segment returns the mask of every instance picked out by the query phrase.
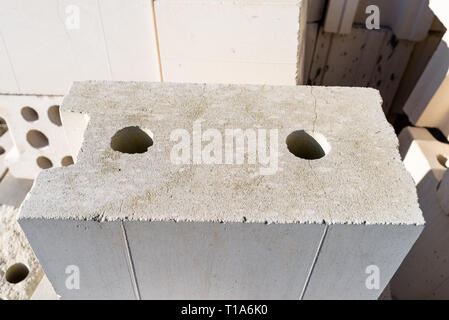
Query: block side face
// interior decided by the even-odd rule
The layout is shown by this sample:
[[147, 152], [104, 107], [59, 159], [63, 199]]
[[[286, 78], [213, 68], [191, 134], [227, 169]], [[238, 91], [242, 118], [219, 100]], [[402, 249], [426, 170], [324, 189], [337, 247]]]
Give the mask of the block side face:
[[[63, 110], [89, 114], [90, 119], [75, 166], [42, 172], [32, 192], [34, 200], [23, 205], [22, 216], [43, 216], [66, 219], [100, 218], [105, 220], [210, 221], [241, 222], [244, 218], [249, 222], [312, 223], [397, 224], [419, 224], [423, 222], [416, 198], [416, 192], [412, 180], [403, 167], [397, 149], [397, 139], [382, 112], [379, 94], [376, 90], [359, 88], [234, 85], [203, 85], [108, 82], [83, 82], [74, 84], [69, 95], [64, 99]], [[152, 137], [153, 144], [145, 153], [129, 154], [111, 150], [111, 139], [120, 129], [136, 126], [146, 130]], [[302, 129], [324, 138], [323, 146], [328, 152], [326, 156], [312, 161], [299, 158], [289, 151], [287, 136]], [[237, 139], [231, 140], [230, 163], [226, 149], [227, 130], [253, 133], [254, 161], [244, 160], [237, 162]], [[204, 134], [212, 134], [218, 156], [212, 160], [206, 149], [209, 139]], [[179, 159], [177, 152], [181, 142], [185, 144], [186, 161]], [[38, 199], [46, 199], [47, 211], [38, 210]], [[47, 193], [58, 195], [48, 200]], [[246, 142], [242, 149], [249, 154]], [[67, 199], [64, 203], [57, 201], [60, 197]]]
[[26, 235], [56, 293], [63, 299], [135, 299], [134, 293], [131, 281], [122, 234], [119, 223], [101, 223], [93, 221], [70, 221], [35, 219], [19, 219], [19, 223]]
[[340, 225], [334, 225], [329, 228], [305, 292], [304, 299], [336, 299], [340, 300], [349, 299], [377, 299], [422, 231], [423, 226], [394, 226], [390, 225], [368, 226]]
[[[295, 84], [298, 44], [298, 34], [303, 32], [299, 27], [300, 21], [306, 22], [306, 17], [301, 16], [305, 1], [207, 1], [159, 1], [154, 2], [156, 22], [158, 31], [161, 62], [164, 81], [187, 82], [229, 83], [276, 84]], [[228, 21], [233, 21], [231, 26]]]
[[298, 299], [318, 245], [324, 225], [272, 225], [241, 223], [145, 222], [125, 222], [125, 224], [135, 268], [138, 286], [143, 299]]

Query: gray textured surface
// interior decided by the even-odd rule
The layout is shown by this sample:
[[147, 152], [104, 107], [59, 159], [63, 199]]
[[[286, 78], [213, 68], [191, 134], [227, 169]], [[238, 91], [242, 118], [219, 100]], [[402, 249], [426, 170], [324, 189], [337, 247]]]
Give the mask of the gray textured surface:
[[[311, 223], [422, 224], [423, 220], [418, 206], [413, 182], [401, 163], [397, 148], [397, 139], [382, 113], [380, 96], [376, 90], [357, 88], [282, 86], [195, 85], [122, 82], [76, 82], [63, 102], [63, 110], [89, 114], [90, 119], [76, 166], [46, 170], [38, 177], [29, 199], [23, 204], [21, 218], [93, 219], [112, 221], [117, 219], [136, 220], [216, 221], [239, 222], [245, 217], [247, 222], [288, 223], [292, 222]], [[175, 165], [170, 162], [170, 152], [174, 143], [169, 140], [171, 131], [181, 128], [191, 131], [193, 121], [203, 119], [202, 128], [279, 129], [279, 169], [275, 175], [260, 176], [255, 165]], [[327, 156], [319, 160], [307, 161], [296, 157], [288, 151], [285, 140], [292, 131], [302, 129], [323, 134], [332, 148]], [[123, 127], [136, 125], [151, 130], [155, 144], [144, 154], [124, 154], [112, 150], [110, 146], [111, 137]], [[45, 210], [40, 209], [45, 202]]]

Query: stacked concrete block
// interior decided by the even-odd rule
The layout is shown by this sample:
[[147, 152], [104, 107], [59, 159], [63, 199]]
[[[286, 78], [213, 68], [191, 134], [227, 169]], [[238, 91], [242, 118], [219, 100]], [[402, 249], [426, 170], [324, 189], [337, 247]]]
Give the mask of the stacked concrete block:
[[26, 238], [16, 220], [18, 210], [13, 207], [1, 205], [0, 208], [0, 300], [30, 299], [44, 274]]
[[101, 0], [97, 1], [79, 0], [63, 0], [59, 1], [45, 0], [37, 2], [30, 0], [21, 1], [7, 0], [2, 2], [0, 9], [0, 28], [2, 32], [0, 39], [0, 92], [16, 94], [65, 94], [73, 80], [101, 79], [116, 80], [141, 80], [160, 81], [160, 76], [152, 7], [152, 1], [140, 0], [123, 1], [117, 0]]
[[[294, 84], [303, 82], [304, 53], [307, 17], [307, 1], [299, 0], [276, 1], [268, 0], [239, 0], [235, 1], [201, 0], [192, 2], [187, 0], [163, 0], [154, 2], [161, 66], [164, 81], [173, 82], [279, 84]], [[320, 12], [319, 4], [312, 7], [313, 12]]]
[[151, 298], [220, 298], [287, 299], [334, 298], [373, 299], [377, 298], [422, 230], [424, 221], [417, 203], [413, 182], [401, 163], [393, 130], [387, 123], [382, 112], [379, 93], [371, 89], [282, 86], [165, 84], [129, 82], [76, 82], [62, 103], [63, 122], [68, 128], [85, 127], [84, 120], [88, 119], [86, 130], [78, 132], [77, 146], [81, 140], [75, 165], [42, 171], [22, 206], [19, 221], [55, 290], [63, 299], [96, 298], [146, 299]]
[[62, 122], [59, 112], [59, 107], [62, 97], [56, 96], [14, 95], [0, 95], [0, 113], [7, 122], [9, 129], [9, 133], [13, 141], [13, 147], [5, 154], [5, 163], [12, 175], [18, 178], [29, 179], [34, 179], [41, 170], [53, 167], [72, 165], [73, 161], [64, 130], [62, 127]]
[[[439, 128], [448, 139], [449, 137], [449, 103], [447, 102], [449, 98], [449, 79], [448, 75], [449, 69], [449, 50], [448, 45], [449, 41], [449, 37], [446, 33], [426, 67], [405, 104], [403, 110], [413, 124], [422, 127], [432, 127]], [[444, 1], [430, 1], [431, 8], [446, 27], [449, 26], [448, 4]]]
[[308, 83], [312, 85], [372, 87], [378, 89], [382, 94], [384, 112], [388, 113], [395, 95], [407, 66], [408, 61], [414, 47], [414, 43], [406, 40], [398, 40], [389, 29], [367, 30], [365, 26], [353, 27], [350, 34], [336, 34], [325, 32], [325, 28], [320, 28], [316, 42], [314, 55], [311, 68], [308, 77]]
[[449, 218], [447, 209], [448, 189], [448, 170], [449, 144], [442, 143], [436, 140], [426, 129], [420, 128], [406, 127], [399, 135], [401, 154], [404, 160], [404, 164], [416, 183], [419, 199], [419, 203], [426, 221], [426, 225], [422, 233], [394, 276], [390, 284], [392, 297], [396, 299], [449, 299], [448, 265], [449, 261]]

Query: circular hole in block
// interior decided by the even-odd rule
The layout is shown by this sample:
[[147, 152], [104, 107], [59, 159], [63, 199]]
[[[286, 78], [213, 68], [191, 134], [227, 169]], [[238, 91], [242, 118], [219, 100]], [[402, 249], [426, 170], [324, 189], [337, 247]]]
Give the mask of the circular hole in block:
[[21, 263], [16, 263], [9, 267], [6, 272], [5, 277], [7, 282], [14, 284], [18, 283], [22, 281], [27, 277], [29, 273], [29, 269], [28, 268], [25, 264]]
[[448, 157], [445, 156], [440, 154], [440, 155], [437, 156], [437, 159], [440, 165], [448, 169], [449, 165]]
[[297, 157], [308, 160], [314, 160], [322, 158], [327, 155], [330, 150], [330, 146], [324, 136], [318, 133], [310, 133], [303, 130], [296, 130], [291, 133], [287, 136], [286, 141], [287, 147], [290, 152]]
[[24, 119], [29, 122], [31, 122], [35, 121], [39, 119], [39, 116], [36, 110], [28, 106], [26, 106], [21, 109], [21, 114]]
[[152, 133], [148, 130], [142, 129], [137, 126], [129, 126], [117, 131], [111, 140], [111, 147], [113, 150], [128, 154], [143, 153], [147, 152], [149, 147], [153, 146]]
[[52, 167], [53, 165], [51, 161], [51, 160], [46, 157], [42, 156], [41, 156], [36, 159], [36, 161], [38, 166], [42, 169], [48, 169]]
[[39, 149], [45, 147], [49, 145], [49, 141], [47, 137], [41, 131], [35, 130], [33, 129], [28, 132], [26, 138], [29, 144], [33, 147]]
[[68, 166], [74, 164], [73, 158], [71, 156], [68, 156], [64, 157], [61, 161], [61, 165], [64, 166]]
[[54, 105], [50, 107], [49, 108], [47, 112], [49, 120], [54, 124], [58, 126], [62, 126], [62, 123], [59, 110], [59, 106], [58, 105]]
[[5, 149], [4, 148], [0, 146], [0, 155], [3, 155], [5, 153]]

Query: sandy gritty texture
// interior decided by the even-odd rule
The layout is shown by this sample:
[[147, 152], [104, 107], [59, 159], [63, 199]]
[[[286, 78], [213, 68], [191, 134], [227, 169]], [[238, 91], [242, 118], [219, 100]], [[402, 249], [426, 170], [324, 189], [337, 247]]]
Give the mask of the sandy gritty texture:
[[[4, 300], [30, 299], [37, 286], [44, 275], [37, 259], [19, 225], [16, 220], [16, 216], [18, 210], [12, 207], [2, 205], [0, 208], [0, 298]], [[23, 263], [29, 268], [29, 275], [22, 281], [16, 284], [12, 284], [6, 281], [5, 276], [7, 269], [15, 263]]]
[[[46, 170], [40, 174], [22, 207], [21, 219], [36, 218], [112, 221], [116, 220], [177, 221], [254, 222], [260, 223], [397, 224], [423, 225], [424, 221], [418, 205], [414, 183], [401, 162], [397, 147], [398, 141], [391, 126], [387, 122], [381, 108], [382, 100], [377, 90], [364, 88], [290, 86], [216, 85], [133, 82], [88, 81], [74, 83], [69, 94], [63, 99], [62, 110], [89, 115], [89, 121], [77, 162], [74, 166]], [[181, 127], [191, 133], [193, 122], [202, 118], [202, 131], [213, 128], [223, 133], [225, 128], [258, 129], [278, 129], [279, 170], [273, 175], [260, 175], [259, 170], [262, 165], [253, 165], [246, 162], [242, 165], [207, 165], [203, 164], [175, 165], [170, 160], [170, 153], [175, 142], [170, 141], [170, 132]], [[295, 157], [287, 148], [286, 138], [293, 130], [306, 130], [323, 134], [332, 148], [325, 158], [311, 161]], [[126, 154], [111, 150], [111, 139], [117, 131], [128, 126], [138, 126], [152, 131], [154, 144], [145, 154]]]

